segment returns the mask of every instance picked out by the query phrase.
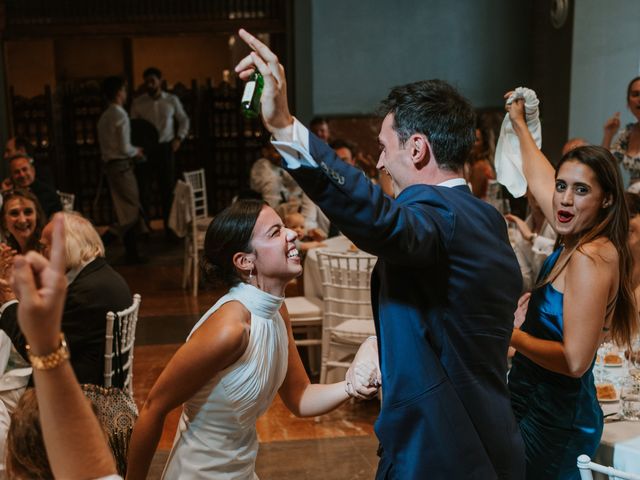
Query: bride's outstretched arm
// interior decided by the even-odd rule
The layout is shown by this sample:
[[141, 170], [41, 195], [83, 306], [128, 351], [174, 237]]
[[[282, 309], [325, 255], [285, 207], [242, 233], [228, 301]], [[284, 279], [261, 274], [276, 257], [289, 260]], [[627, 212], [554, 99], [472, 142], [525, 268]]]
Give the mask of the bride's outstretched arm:
[[250, 316], [244, 308], [235, 302], [229, 302], [213, 313], [181, 348], [176, 353], [169, 362], [152, 388], [142, 409], [133, 431], [130, 443], [128, 459], [127, 480], [146, 478], [149, 467], [161, 435], [165, 419], [168, 413], [189, 399], [210, 379], [219, 371], [234, 363], [245, 351], [248, 343]]
[[287, 327], [289, 342], [288, 371], [284, 382], [279, 391], [281, 398], [289, 410], [296, 416], [303, 417], [322, 415], [336, 408], [349, 398], [346, 392], [346, 381], [330, 384], [311, 384], [305, 371], [294, 341], [288, 314], [283, 304], [281, 312]]

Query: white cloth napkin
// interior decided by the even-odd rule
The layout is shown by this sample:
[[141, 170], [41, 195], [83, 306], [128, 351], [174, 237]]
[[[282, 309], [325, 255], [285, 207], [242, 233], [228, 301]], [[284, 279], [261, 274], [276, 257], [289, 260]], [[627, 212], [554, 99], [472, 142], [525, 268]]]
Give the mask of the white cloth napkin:
[[[495, 160], [496, 174], [498, 182], [505, 186], [513, 196], [517, 198], [522, 196], [526, 193], [527, 183], [523, 173], [522, 160], [519, 141], [514, 131], [507, 113], [502, 124], [499, 138], [496, 147]], [[541, 148], [541, 124], [539, 118], [538, 99], [535, 91], [524, 87], [518, 87], [507, 100], [508, 105], [518, 98], [523, 98], [525, 102], [525, 117], [528, 128], [537, 146]]]

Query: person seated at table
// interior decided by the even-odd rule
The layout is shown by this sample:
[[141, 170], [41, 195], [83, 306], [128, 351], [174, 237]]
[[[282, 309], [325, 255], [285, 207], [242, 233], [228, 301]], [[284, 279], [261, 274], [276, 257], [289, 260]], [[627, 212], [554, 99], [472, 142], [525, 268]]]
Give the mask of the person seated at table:
[[[385, 174], [377, 169], [375, 160], [361, 149], [351, 142], [343, 139], [335, 139], [330, 145], [341, 160], [350, 165], [358, 168], [363, 171], [364, 175], [374, 183], [380, 185], [384, 192], [389, 196], [393, 196], [393, 192], [389, 175]], [[340, 234], [335, 227], [329, 234], [330, 237]], [[320, 210], [320, 214], [324, 215]], [[326, 221], [329, 222], [328, 218]]]
[[584, 138], [578, 137], [574, 137], [567, 140], [563, 147], [561, 151], [561, 155], [563, 156], [576, 148], [589, 145], [589, 144]]
[[47, 219], [54, 213], [62, 210], [62, 205], [55, 188], [43, 182], [36, 177], [36, 171], [33, 159], [25, 154], [17, 154], [9, 159], [8, 163], [11, 182], [3, 182], [2, 187], [3, 192], [16, 188], [28, 190], [36, 196], [45, 214]]
[[319, 210], [316, 206], [302, 190], [288, 172], [280, 166], [281, 158], [276, 149], [269, 143], [262, 148], [262, 157], [253, 164], [250, 171], [250, 188], [261, 195], [263, 200], [283, 217], [287, 214], [293, 212], [299, 212], [304, 216], [306, 228], [310, 230], [318, 228]]
[[297, 237], [295, 244], [298, 251], [306, 253], [307, 250], [326, 246], [327, 245], [321, 241], [326, 238], [314, 231], [316, 235], [314, 236], [307, 235], [304, 217], [299, 213], [291, 213], [285, 216], [284, 221], [286, 227], [292, 230], [296, 233]]
[[[630, 217], [629, 224], [629, 245], [633, 259], [632, 285], [634, 289], [634, 296], [637, 308], [640, 304], [640, 194], [628, 192], [625, 192], [625, 199], [629, 212]], [[640, 362], [640, 353], [637, 349], [632, 349], [627, 352], [627, 357], [637, 362]]]
[[40, 423], [38, 405], [35, 390], [29, 388], [20, 399], [15, 410], [11, 416], [11, 421], [6, 439], [6, 468], [7, 478], [22, 480], [32, 479], [37, 480], [44, 480], [54, 478], [47, 456]]
[[318, 116], [311, 119], [309, 126], [310, 130], [319, 138], [328, 144], [330, 141], [331, 135], [329, 123], [327, 118]]
[[285, 227], [277, 213], [262, 201], [242, 200], [234, 203], [214, 218], [207, 230], [204, 247], [203, 269], [208, 278], [225, 284], [231, 290], [202, 316], [183, 345], [169, 362], [148, 395], [131, 438], [127, 479], [145, 479], [162, 431], [164, 420], [170, 411], [183, 404], [183, 409], [173, 447], [163, 474], [164, 479], [193, 478], [255, 479], [255, 464], [258, 448], [256, 421], [267, 409], [277, 393], [295, 416], [316, 416], [333, 410], [347, 399], [346, 382], [322, 385], [310, 383], [296, 348], [283, 296], [287, 284], [303, 272], [295, 242], [296, 234]]
[[482, 123], [479, 116], [476, 122], [475, 137], [476, 139], [470, 153], [468, 162], [465, 166], [465, 176], [471, 188], [473, 194], [478, 198], [485, 200], [487, 199], [489, 181], [496, 179], [495, 169], [493, 163], [493, 155], [495, 148], [489, 141], [489, 136], [485, 126]]
[[622, 177], [611, 153], [603, 147], [589, 146], [578, 147], [563, 156], [555, 169], [536, 145], [525, 120], [524, 99], [515, 97], [506, 106], [513, 129], [519, 140], [524, 174], [532, 194], [538, 202], [547, 220], [562, 238], [562, 243], [544, 263], [537, 286], [532, 292], [524, 323], [513, 331], [510, 345], [516, 349], [508, 379], [512, 405], [525, 445], [527, 479], [580, 479], [575, 459], [582, 453], [593, 457], [599, 445], [603, 428], [603, 415], [597, 399], [592, 370], [597, 349], [606, 336], [621, 345], [629, 345], [638, 330], [638, 316], [631, 283], [632, 257], [628, 243], [629, 216], [624, 197]]
[[[132, 304], [132, 296], [126, 281], [104, 259], [104, 247], [98, 234], [89, 221], [79, 214], [70, 212], [61, 212], [60, 216], [66, 232], [64, 240], [65, 262], [65, 271], [68, 284], [68, 292], [64, 306], [62, 326], [71, 355], [71, 364], [78, 380], [82, 383], [102, 385], [104, 378], [104, 355], [107, 312], [123, 310]], [[19, 328], [17, 316], [22, 298], [9, 298], [5, 296], [1, 307], [0, 327], [9, 337], [17, 350], [23, 357], [27, 359], [26, 340]], [[49, 257], [53, 230], [55, 221], [47, 223], [43, 231], [41, 240], [43, 256]], [[114, 386], [122, 387], [123, 379], [114, 378]]]
[[356, 166], [355, 151], [355, 147], [352, 143], [342, 139], [336, 139], [330, 143], [331, 148], [335, 151], [338, 157], [347, 164], [352, 166]]
[[534, 286], [543, 263], [553, 250], [557, 236], [552, 226], [545, 218], [542, 210], [530, 191], [526, 191], [529, 204], [530, 212], [524, 221], [514, 214], [506, 214], [505, 218], [516, 225], [517, 230], [512, 244], [523, 276], [523, 291], [530, 291]]
[[[21, 136], [17, 137], [10, 137], [5, 144], [5, 148], [3, 156], [6, 161], [15, 156], [22, 155], [34, 159], [34, 164], [36, 172], [36, 179], [54, 188], [55, 188], [54, 176], [50, 165], [45, 161], [40, 161], [36, 158], [34, 146], [32, 144], [27, 138]], [[7, 177], [3, 182], [3, 185], [8, 186], [12, 185], [11, 177]]]
[[0, 211], [0, 226], [5, 245], [15, 253], [25, 254], [29, 250], [40, 250], [40, 239], [46, 220], [45, 215], [36, 196], [28, 190], [18, 189], [5, 191], [2, 195], [3, 202]]

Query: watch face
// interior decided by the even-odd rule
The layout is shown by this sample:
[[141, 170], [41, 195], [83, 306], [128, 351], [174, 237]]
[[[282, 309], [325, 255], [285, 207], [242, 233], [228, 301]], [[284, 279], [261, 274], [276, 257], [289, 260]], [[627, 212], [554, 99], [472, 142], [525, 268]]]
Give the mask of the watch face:
[[550, 16], [551, 22], [554, 28], [558, 29], [562, 27], [565, 23], [568, 17], [569, 9], [569, 0], [553, 0], [551, 5]]

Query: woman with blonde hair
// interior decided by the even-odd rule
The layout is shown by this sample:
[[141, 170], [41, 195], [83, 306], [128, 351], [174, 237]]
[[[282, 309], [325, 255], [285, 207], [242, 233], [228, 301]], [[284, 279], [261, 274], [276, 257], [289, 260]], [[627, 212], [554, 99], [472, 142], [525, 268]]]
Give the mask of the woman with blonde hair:
[[[96, 258], [105, 256], [105, 249], [101, 239], [98, 233], [90, 222], [80, 214], [76, 212], [61, 212], [66, 233], [65, 240], [65, 253], [66, 267], [67, 271], [80, 268], [96, 259]], [[49, 236], [46, 241], [46, 248], [50, 245]]]

